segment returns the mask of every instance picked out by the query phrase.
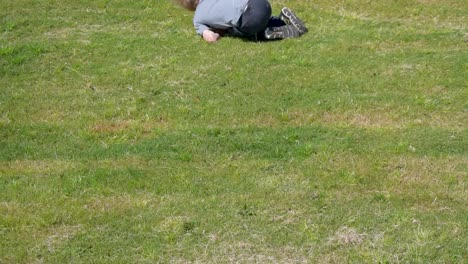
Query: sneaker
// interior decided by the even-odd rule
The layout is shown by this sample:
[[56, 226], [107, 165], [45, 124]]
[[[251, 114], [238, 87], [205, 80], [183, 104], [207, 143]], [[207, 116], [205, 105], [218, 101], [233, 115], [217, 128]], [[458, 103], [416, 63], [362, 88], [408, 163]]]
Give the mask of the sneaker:
[[266, 39], [273, 40], [278, 39], [293, 38], [298, 37], [301, 35], [297, 29], [294, 26], [290, 25], [286, 25], [284, 26], [276, 27], [272, 27], [268, 28], [264, 31], [264, 35]]
[[301, 35], [307, 32], [308, 30], [304, 23], [300, 20], [292, 10], [286, 7], [283, 7], [281, 11], [281, 16], [285, 21], [285, 22], [294, 26], [298, 31]]

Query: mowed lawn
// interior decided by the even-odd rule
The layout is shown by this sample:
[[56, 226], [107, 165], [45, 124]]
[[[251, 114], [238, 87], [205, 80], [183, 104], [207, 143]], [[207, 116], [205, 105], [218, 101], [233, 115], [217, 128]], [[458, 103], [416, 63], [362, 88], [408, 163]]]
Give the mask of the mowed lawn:
[[163, 0], [0, 0], [0, 263], [456, 263], [466, 263], [468, 256], [468, 197], [467, 193], [468, 149], [468, 1], [458, 0], [383, 0], [373, 1], [271, 0], [275, 15], [284, 5], [294, 9], [310, 29], [302, 38], [271, 42], [253, 42], [229, 37], [209, 45], [194, 33], [191, 13]]

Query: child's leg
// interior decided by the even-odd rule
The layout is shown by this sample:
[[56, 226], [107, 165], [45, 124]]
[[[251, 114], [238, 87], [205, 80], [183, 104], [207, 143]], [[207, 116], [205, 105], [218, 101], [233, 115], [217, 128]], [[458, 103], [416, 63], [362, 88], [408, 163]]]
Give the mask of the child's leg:
[[269, 20], [267, 26], [267, 28], [278, 27], [280, 27], [286, 25], [286, 24], [280, 17], [272, 16]]
[[268, 22], [267, 27], [263, 33], [263, 38], [269, 40], [275, 40], [289, 38], [299, 37], [300, 35], [298, 31], [294, 26], [290, 25], [289, 25], [280, 17], [282, 16], [278, 17], [272, 16]]
[[246, 8], [244, 12], [241, 16], [237, 30], [241, 32], [245, 35], [255, 35], [258, 33], [263, 31], [266, 27], [271, 16], [271, 6], [267, 0], [249, 0]]
[[[266, 28], [266, 29], [260, 32], [254, 36], [252, 36], [254, 40], [264, 40], [279, 39], [277, 34], [274, 35], [277, 37], [273, 38], [268, 38], [272, 36], [272, 34], [271, 33], [273, 29], [277, 29], [281, 27], [286, 25], [286, 24], [280, 17], [272, 16], [268, 21]], [[281, 39], [283, 38], [285, 37], [281, 37]], [[268, 31], [269, 33], [269, 34], [267, 33]]]

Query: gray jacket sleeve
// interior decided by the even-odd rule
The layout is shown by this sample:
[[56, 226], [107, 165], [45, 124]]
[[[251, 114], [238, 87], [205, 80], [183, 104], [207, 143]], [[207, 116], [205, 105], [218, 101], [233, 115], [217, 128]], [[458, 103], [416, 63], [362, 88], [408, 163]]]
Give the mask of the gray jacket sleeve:
[[204, 30], [209, 29], [209, 27], [203, 24], [196, 20], [196, 18], [194, 18], [194, 24], [197, 34], [202, 35]]

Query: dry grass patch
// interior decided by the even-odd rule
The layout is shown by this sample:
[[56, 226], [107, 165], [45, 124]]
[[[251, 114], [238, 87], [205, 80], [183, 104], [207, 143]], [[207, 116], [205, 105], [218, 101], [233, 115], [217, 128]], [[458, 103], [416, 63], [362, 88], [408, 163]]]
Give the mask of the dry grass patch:
[[195, 231], [197, 227], [194, 221], [192, 221], [189, 217], [181, 216], [170, 216], [162, 220], [159, 224], [154, 230], [156, 232], [162, 233], [167, 242], [174, 243], [177, 237], [181, 235], [188, 234]]
[[389, 161], [386, 170], [392, 177], [394, 184], [387, 186], [387, 190], [397, 198], [403, 194], [415, 196], [424, 194], [424, 198], [420, 198], [420, 202], [414, 205], [412, 209], [418, 212], [439, 212], [448, 211], [455, 214], [453, 203], [451, 202], [464, 203], [468, 202], [468, 194], [466, 191], [466, 179], [468, 179], [467, 167], [468, 161], [467, 157], [460, 157], [432, 158], [424, 157], [420, 158], [402, 157]]
[[82, 167], [80, 163], [72, 161], [62, 160], [17, 160], [13, 161], [5, 162], [0, 162], [0, 175], [4, 173], [12, 174], [16, 175], [25, 174], [32, 174], [38, 176], [42, 175], [44, 176], [55, 173], [60, 173]]
[[[303, 165], [308, 167], [312, 166], [320, 173], [312, 175], [318, 179], [323, 178], [325, 183], [330, 175], [341, 175], [336, 180], [339, 184], [351, 188], [341, 189], [334, 193], [334, 198], [344, 202], [354, 200], [356, 196], [363, 195], [355, 186], [368, 186], [365, 192], [372, 198], [390, 200], [399, 197], [404, 194], [414, 198], [416, 190], [419, 190], [418, 195], [425, 195], [418, 204], [419, 210], [434, 211], [447, 209], [447, 196], [460, 201], [468, 201], [468, 197], [465, 187], [468, 176], [467, 170], [468, 158], [464, 156], [430, 157], [401, 156], [387, 159], [347, 154], [339, 154], [332, 156], [315, 155], [312, 159], [305, 161]], [[444, 200], [439, 203], [439, 199]]]
[[136, 156], [127, 156], [124, 158], [110, 159], [106, 159], [94, 161], [91, 162], [93, 166], [94, 167], [112, 169], [119, 169], [131, 167], [138, 168], [144, 168], [149, 166], [151, 162], [150, 160], [146, 159]]
[[310, 183], [310, 180], [306, 178], [302, 175], [290, 172], [285, 171], [273, 172], [275, 171], [270, 171], [268, 167], [264, 170], [264, 177], [258, 177], [256, 183], [261, 189], [274, 189], [279, 190], [284, 193], [296, 193], [302, 190], [306, 190]]
[[347, 263], [347, 261], [344, 256], [337, 252], [330, 252], [332, 253], [322, 254], [317, 257], [315, 262], [321, 264], [330, 264]]
[[419, 157], [398, 157], [387, 162], [387, 170], [389, 174], [397, 177], [402, 183], [433, 184], [437, 184], [449, 180], [448, 177], [461, 183], [461, 182], [466, 181], [468, 174], [466, 170], [468, 162], [468, 157], [464, 156], [451, 156], [443, 158]]
[[[30, 226], [20, 228], [12, 231], [16, 233], [15, 238], [19, 240], [20, 243], [26, 241], [28, 246], [22, 250], [28, 254], [21, 261], [8, 255], [9, 251], [1, 252], [0, 257], [0, 263], [44, 263], [44, 257], [55, 252], [59, 252], [67, 248], [67, 243], [83, 232], [85, 232], [85, 228], [81, 225], [58, 225], [42, 229], [34, 229]], [[12, 245], [16, 244], [12, 240]], [[17, 250], [11, 248], [12, 251]], [[28, 242], [33, 241], [33, 244]]]
[[138, 208], [140, 209], [152, 207], [156, 206], [159, 202], [152, 195], [145, 193], [141, 193], [137, 194], [127, 194], [111, 196], [103, 197], [105, 196], [97, 196], [90, 199], [89, 200], [84, 207], [91, 210], [95, 211], [104, 212], [123, 212]]
[[92, 132], [97, 133], [117, 133], [125, 131], [130, 127], [135, 125], [132, 124], [135, 122], [128, 120], [118, 120], [120, 121], [110, 122], [104, 122], [95, 124], [91, 129]]
[[78, 27], [72, 27], [74, 28], [69, 27], [65, 27], [63, 28], [59, 28], [53, 29], [44, 33], [44, 35], [47, 39], [51, 40], [56, 39], [67, 39], [72, 35], [78, 32]]
[[77, 225], [73, 226], [64, 225], [62, 226], [55, 226], [50, 228], [46, 231], [45, 246], [46, 244], [48, 252], [53, 252], [57, 249], [61, 247], [74, 237], [81, 232], [83, 232], [84, 229], [81, 225]]
[[328, 243], [341, 245], [346, 246], [355, 246], [360, 244], [363, 243], [366, 238], [366, 234], [364, 233], [359, 233], [356, 229], [344, 226], [339, 229], [335, 232], [333, 236], [329, 237], [328, 242]]
[[372, 168], [372, 164], [376, 162], [375, 157], [368, 157], [359, 155], [355, 155], [346, 153], [337, 153], [333, 155], [325, 153], [320, 153], [313, 156], [309, 159], [304, 161], [302, 165], [309, 167], [313, 167], [317, 172], [316, 176], [326, 172], [326, 175], [334, 175], [338, 172], [345, 172], [351, 178], [347, 180], [344, 176], [339, 180], [345, 183], [356, 183], [354, 177], [357, 176], [367, 175], [372, 172], [375, 172], [374, 168]]
[[354, 112], [336, 113], [327, 112], [322, 115], [319, 122], [324, 123], [329, 125], [334, 124], [341, 126], [367, 127], [374, 128], [400, 128], [405, 124], [396, 118], [398, 117], [393, 117], [389, 116], [387, 111], [382, 110], [381, 112], [367, 112], [366, 114]]
[[164, 118], [160, 117], [159, 119], [154, 119], [145, 121], [131, 120], [125, 120], [105, 121], [93, 124], [89, 129], [91, 133], [100, 134], [111, 134], [133, 133], [137, 132], [139, 134], [143, 135], [147, 135], [156, 130], [163, 130], [169, 128], [170, 126], [169, 122]]
[[283, 225], [288, 225], [292, 224], [297, 223], [302, 219], [303, 219], [305, 214], [305, 210], [296, 210], [291, 209], [287, 210], [282, 212], [284, 213], [280, 214], [276, 214], [278, 212], [272, 212], [269, 210], [267, 210], [266, 214], [274, 214], [271, 218], [271, 221], [275, 222], [280, 223]]
[[34, 114], [27, 117], [27, 118], [31, 120], [35, 120], [35, 122], [49, 124], [63, 124], [70, 117], [64, 112], [59, 112], [54, 109], [45, 109], [42, 111], [40, 111]]
[[[463, 30], [466, 29], [466, 21], [465, 16], [439, 16], [435, 17], [425, 12], [418, 12], [414, 8], [413, 12], [417, 12], [411, 15], [409, 14], [403, 17], [395, 14], [390, 15], [378, 14], [370, 14], [366, 13], [373, 10], [367, 8], [365, 12], [362, 11], [348, 10], [341, 6], [336, 6], [334, 10], [336, 14], [344, 18], [365, 21], [373, 21], [376, 23], [399, 23], [403, 28], [431, 29]], [[427, 8], [448, 7], [452, 8], [453, 10], [460, 11], [467, 8], [461, 3], [464, 1], [457, 1], [443, 2], [435, 0], [418, 0], [418, 2], [421, 6], [418, 8]], [[409, 9], [407, 12], [411, 12]]]
[[254, 126], [263, 128], [265, 127], [269, 127], [273, 128], [280, 127], [282, 124], [281, 120], [276, 116], [269, 114], [264, 113], [266, 114], [260, 114], [254, 117], [247, 120], [239, 119], [237, 119], [233, 120], [232, 124], [236, 127], [240, 127], [244, 126], [248, 123], [248, 126]]
[[396, 117], [389, 116], [389, 111], [384, 111], [364, 114], [353, 112], [342, 113], [332, 112], [317, 113], [304, 110], [292, 110], [276, 115], [265, 114], [257, 116], [247, 120], [234, 120], [232, 124], [242, 124], [240, 126], [247, 124], [251, 126], [276, 128], [285, 126], [286, 125], [296, 127], [306, 126], [316, 124], [323, 124], [327, 126], [337, 125], [342, 126], [367, 127], [388, 128], [402, 127], [402, 122]]
[[218, 244], [214, 244], [208, 245], [202, 255], [198, 259], [195, 263], [308, 263], [311, 252], [295, 247], [286, 245], [284, 246], [274, 246], [264, 242], [256, 242], [241, 240], [236, 241], [222, 241]]
[[145, 32], [139, 23], [131, 23], [128, 22], [116, 25], [102, 24], [86, 24], [76, 25], [75, 27], [71, 27], [55, 28], [44, 33], [44, 36], [50, 39], [68, 39], [75, 35], [80, 37], [80, 42], [84, 40], [89, 41], [88, 38], [92, 35], [96, 33], [104, 33], [106, 34], [110, 32], [117, 34], [127, 34], [132, 33], [132, 34]]
[[[0, 212], [2, 216], [13, 215], [17, 213], [22, 210], [22, 207], [20, 203], [16, 202], [12, 202], [2, 201], [4, 202], [0, 202]], [[1, 227], [0, 229], [1, 231]]]
[[465, 128], [464, 123], [466, 116], [463, 112], [449, 117], [443, 113], [435, 112], [428, 115], [423, 115], [412, 118], [401, 116], [405, 113], [398, 109], [386, 109], [382, 108], [364, 112], [356, 111], [315, 113], [311, 111], [301, 110], [296, 110], [290, 111], [277, 115], [263, 114], [247, 119], [235, 119], [230, 123], [233, 128], [247, 126], [277, 128], [286, 126], [297, 127], [308, 126], [316, 124], [320, 124], [326, 126], [369, 128], [380, 128], [399, 129], [414, 125], [425, 125], [436, 128], [441, 127], [455, 129], [459, 132]]

